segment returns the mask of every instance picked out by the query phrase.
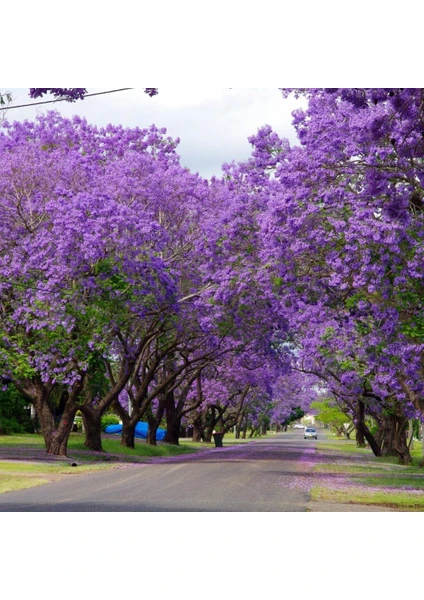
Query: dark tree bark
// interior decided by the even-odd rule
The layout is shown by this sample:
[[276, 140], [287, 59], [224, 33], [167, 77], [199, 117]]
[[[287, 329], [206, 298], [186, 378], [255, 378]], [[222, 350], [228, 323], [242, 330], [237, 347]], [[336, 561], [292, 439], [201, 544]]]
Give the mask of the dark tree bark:
[[375, 456], [381, 456], [381, 446], [369, 430], [365, 422], [365, 405], [363, 401], [359, 398], [357, 409], [357, 420], [356, 425], [357, 431], [356, 435], [357, 443], [362, 448], [362, 440], [365, 438], [369, 445]]
[[364, 436], [373, 452], [375, 456], [381, 456], [381, 449], [380, 447], [366, 425], [364, 424], [363, 423], [362, 428]]
[[48, 401], [42, 397], [37, 397], [34, 402], [36, 413], [40, 426], [41, 432], [43, 436], [47, 452], [49, 452], [50, 447], [54, 436], [55, 428], [55, 424], [53, 415], [48, 405]]
[[84, 445], [91, 450], [101, 452], [103, 451], [102, 444], [102, 439], [101, 418], [102, 416], [99, 411], [92, 410], [91, 407], [81, 407], [83, 421], [85, 434], [85, 440]]
[[204, 437], [204, 426], [203, 422], [202, 415], [199, 415], [194, 419], [193, 424], [193, 434], [192, 438], [194, 442], [201, 442]]
[[[75, 415], [79, 407], [76, 402], [78, 396], [81, 391], [84, 377], [80, 381], [75, 383], [70, 393], [62, 394], [63, 408], [59, 423], [55, 422], [53, 411], [50, 405], [52, 393], [54, 389], [54, 385], [43, 384], [38, 380], [33, 386], [33, 391], [32, 402], [36, 411], [40, 426], [43, 435], [47, 453], [55, 455], [67, 456], [67, 448], [69, 436], [71, 432]], [[28, 391], [25, 395], [28, 397]]]
[[149, 424], [147, 436], [146, 441], [146, 443], [152, 446], [157, 446], [157, 442], [156, 435], [158, 427], [156, 423], [155, 419], [151, 419], [147, 418]]
[[130, 418], [131, 419], [125, 418], [127, 419], [122, 419], [123, 427], [121, 437], [121, 445], [126, 446], [124, 447], [135, 449], [135, 427], [138, 421]]
[[181, 423], [181, 417], [178, 413], [177, 409], [175, 405], [175, 401], [174, 390], [166, 394], [165, 404], [166, 420], [166, 434], [164, 440], [165, 442], [176, 445], [179, 445], [179, 438]]
[[216, 416], [216, 410], [215, 406], [211, 406], [207, 413], [206, 426], [204, 430], [204, 441], [211, 444], [213, 432], [215, 430], [219, 417]]
[[358, 400], [356, 411], [356, 443], [357, 447], [365, 448], [366, 444], [364, 431], [365, 419], [365, 406], [363, 401]]
[[156, 434], [161, 422], [164, 412], [165, 406], [164, 401], [161, 397], [156, 413], [153, 413], [150, 406], [147, 412], [147, 419], [149, 427], [148, 426], [147, 443], [150, 445], [156, 446], [157, 444]]
[[412, 459], [407, 441], [408, 420], [402, 413], [398, 404], [396, 404], [392, 413], [383, 416], [379, 424], [378, 438], [381, 442], [382, 456], [396, 456], [400, 464], [407, 465], [411, 463]]
[[74, 406], [66, 411], [66, 413], [62, 417], [58, 427], [54, 433], [49, 446], [47, 450], [49, 454], [64, 456], [67, 456], [67, 447], [70, 433], [71, 433], [73, 423], [75, 415], [79, 407]]

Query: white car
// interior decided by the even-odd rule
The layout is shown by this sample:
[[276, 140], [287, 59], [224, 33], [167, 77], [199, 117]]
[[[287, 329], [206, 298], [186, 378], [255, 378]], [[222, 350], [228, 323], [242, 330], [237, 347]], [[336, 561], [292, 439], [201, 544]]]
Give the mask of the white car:
[[317, 431], [315, 428], [307, 427], [306, 426], [304, 433], [304, 439], [310, 438], [314, 438], [317, 439]]
[[297, 423], [295, 423], [293, 428], [300, 429], [304, 429], [304, 425]]

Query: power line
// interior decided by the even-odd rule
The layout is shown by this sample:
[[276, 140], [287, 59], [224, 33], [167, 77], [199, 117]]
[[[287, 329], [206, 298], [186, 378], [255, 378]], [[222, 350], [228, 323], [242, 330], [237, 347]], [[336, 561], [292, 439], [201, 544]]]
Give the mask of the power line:
[[[13, 106], [0, 107], [0, 111], [9, 110], [26, 107], [58, 102], [65, 101], [69, 100], [66, 98], [58, 98], [54, 100], [49, 100], [26, 104]], [[85, 94], [83, 98], [107, 94], [118, 92], [127, 91], [135, 88], [122, 88], [118, 89], [101, 92], [88, 94]]]

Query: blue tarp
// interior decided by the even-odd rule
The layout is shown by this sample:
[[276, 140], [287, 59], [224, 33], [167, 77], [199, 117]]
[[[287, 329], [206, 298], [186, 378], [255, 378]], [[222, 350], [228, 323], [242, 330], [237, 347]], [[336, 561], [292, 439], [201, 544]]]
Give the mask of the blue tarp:
[[[144, 422], [138, 422], [135, 428], [135, 437], [143, 439], [147, 439], [148, 427], [148, 423]], [[122, 431], [123, 425], [110, 425], [105, 428], [105, 433], [112, 434], [120, 434]], [[156, 435], [156, 440], [160, 441], [164, 439], [166, 434], [166, 430], [158, 428]]]

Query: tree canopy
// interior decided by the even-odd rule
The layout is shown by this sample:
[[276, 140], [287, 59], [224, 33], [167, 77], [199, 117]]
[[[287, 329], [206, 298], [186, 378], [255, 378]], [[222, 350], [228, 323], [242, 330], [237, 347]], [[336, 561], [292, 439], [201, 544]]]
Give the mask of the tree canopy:
[[[381, 439], [369, 431], [365, 416], [373, 416], [381, 431], [392, 431], [391, 443], [383, 446], [407, 462], [409, 453], [405, 443], [405, 424], [408, 418], [422, 418], [424, 408], [423, 351], [423, 214], [424, 92], [420, 89], [282, 89], [282, 95], [305, 95], [309, 106], [292, 113], [299, 144], [292, 146], [266, 125], [249, 139], [253, 152], [247, 161], [224, 165], [222, 177], [206, 181], [180, 165], [176, 141], [163, 129], [96, 128], [77, 116], [68, 120], [53, 112], [28, 123], [4, 123], [0, 137], [0, 331], [0, 371], [37, 410], [49, 452], [64, 452], [74, 414], [81, 409], [91, 436], [87, 443], [99, 448], [99, 419], [105, 410], [116, 410], [123, 422], [123, 442], [133, 444], [135, 423], [147, 418], [152, 432], [166, 419], [170, 441], [177, 444], [180, 425], [192, 426], [203, 435], [218, 423], [223, 430], [269, 419], [281, 425], [325, 396], [355, 423], [358, 443], [366, 439], [376, 453], [382, 452]], [[85, 88], [30, 89], [33, 98], [49, 93], [72, 101], [85, 97]], [[51, 407], [61, 405], [61, 422], [55, 422]], [[146, 94], [155, 95], [158, 88], [145, 88]]]

